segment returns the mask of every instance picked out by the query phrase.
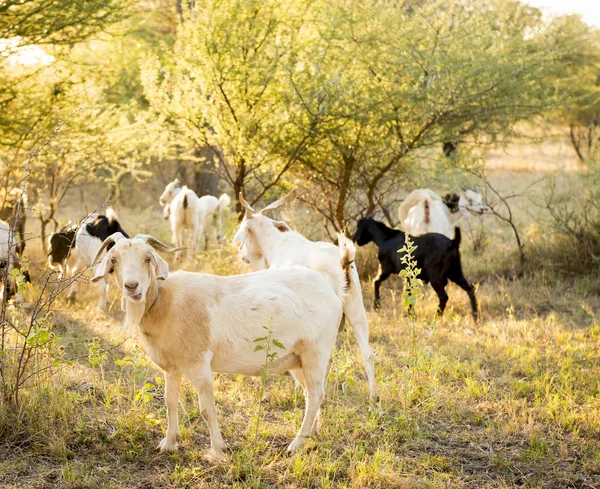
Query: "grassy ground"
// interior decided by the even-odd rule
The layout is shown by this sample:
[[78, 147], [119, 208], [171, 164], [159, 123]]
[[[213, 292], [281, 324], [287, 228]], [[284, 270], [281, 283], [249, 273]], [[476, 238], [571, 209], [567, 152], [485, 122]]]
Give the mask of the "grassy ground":
[[[466, 243], [464, 253], [466, 276], [477, 282], [483, 320], [477, 324], [470, 318], [466, 293], [450, 285], [450, 303], [443, 320], [433, 319], [437, 300], [430, 289], [420, 293], [415, 322], [399, 307], [400, 280], [392, 279], [384, 285], [383, 308], [378, 312], [371, 311], [372, 293], [368, 275], [375, 271], [372, 245], [360, 251], [359, 263], [365, 272], [364, 295], [368, 311], [382, 403], [371, 407], [358, 350], [350, 329], [340, 334], [323, 412], [320, 435], [309, 441], [307, 450], [289, 457], [284, 451], [302, 422], [304, 398], [289, 376], [271, 377], [261, 393], [261, 379], [221, 374], [215, 377], [218, 418], [230, 451], [228, 462], [215, 465], [203, 459], [210, 442], [190, 384], [184, 383], [180, 412], [181, 436], [179, 453], [161, 456], [154, 450], [166, 430], [162, 374], [118, 327], [122, 316], [114, 289], [112, 310], [106, 315], [95, 310], [96, 288], [83, 285], [79, 303], [72, 305], [58, 299], [53, 323], [69, 364], [62, 363], [54, 375], [25, 391], [18, 414], [0, 406], [0, 487], [64, 488], [255, 487], [423, 488], [600, 487], [600, 322], [599, 282], [595, 276], [564, 276], [542, 271], [512, 281], [498, 271], [512, 263], [510, 236], [501, 228], [490, 230], [490, 245], [476, 257]], [[247, 272], [234, 247], [226, 244], [187, 263], [187, 268], [222, 274]], [[145, 233], [149, 215], [131, 212], [126, 218], [130, 227]], [[156, 235], [169, 238], [163, 222]]]

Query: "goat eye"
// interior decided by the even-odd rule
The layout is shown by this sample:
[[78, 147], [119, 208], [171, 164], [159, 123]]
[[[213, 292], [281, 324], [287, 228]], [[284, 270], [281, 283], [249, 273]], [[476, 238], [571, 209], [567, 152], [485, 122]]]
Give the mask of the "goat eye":
[[146, 263], [150, 263], [151, 261], [151, 257], [149, 256], [147, 257], [146, 257], [145, 261]]
[[116, 260], [115, 258], [111, 258], [111, 264], [114, 264], [112, 265], [116, 264]]

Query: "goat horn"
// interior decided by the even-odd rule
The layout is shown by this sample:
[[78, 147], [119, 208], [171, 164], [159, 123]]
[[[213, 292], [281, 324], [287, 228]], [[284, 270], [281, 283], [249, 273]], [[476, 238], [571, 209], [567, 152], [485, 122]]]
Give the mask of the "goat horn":
[[290, 192], [278, 200], [270, 204], [257, 213], [262, 214], [264, 214], [266, 211], [278, 208], [287, 202], [295, 190], [291, 190]]
[[140, 239], [153, 248], [158, 251], [167, 253], [185, 250], [188, 247], [180, 247], [174, 248], [162, 242], [154, 237], [150, 235], [142, 234], [137, 234], [134, 239]]
[[96, 265], [99, 261], [100, 256], [107, 247], [115, 243], [121, 239], [123, 239], [126, 237], [120, 232], [116, 232], [106, 238], [103, 242], [92, 263], [92, 266]]
[[242, 192], [240, 192], [239, 195], [239, 200], [242, 205], [242, 206], [246, 208], [246, 217], [250, 217], [256, 212], [244, 198]]

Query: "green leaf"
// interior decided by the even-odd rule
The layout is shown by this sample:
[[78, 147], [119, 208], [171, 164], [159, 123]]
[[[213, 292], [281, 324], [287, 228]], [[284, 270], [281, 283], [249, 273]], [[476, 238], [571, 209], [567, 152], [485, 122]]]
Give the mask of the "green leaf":
[[277, 339], [273, 339], [272, 341], [275, 346], [281, 349], [286, 350], [285, 346], [278, 340]]
[[260, 351], [265, 349], [264, 348], [262, 345], [257, 345], [254, 350], [254, 352]]

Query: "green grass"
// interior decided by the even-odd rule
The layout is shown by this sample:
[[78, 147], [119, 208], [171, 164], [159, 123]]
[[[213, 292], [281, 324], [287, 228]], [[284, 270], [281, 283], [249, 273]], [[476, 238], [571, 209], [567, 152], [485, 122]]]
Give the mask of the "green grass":
[[[417, 297], [415, 331], [401, 304], [401, 279], [391, 278], [382, 287], [382, 309], [372, 312], [372, 278], [376, 272], [375, 248], [360, 249], [358, 264], [364, 275], [363, 291], [368, 311], [381, 400], [379, 406], [369, 406], [367, 384], [351, 327], [340, 333], [322, 413], [321, 432], [303, 452], [290, 456], [284, 451], [301, 424], [304, 406], [303, 395], [288, 375], [269, 378], [261, 397], [261, 379], [232, 375], [215, 375], [218, 420], [230, 449], [228, 461], [215, 466], [204, 458], [210, 442], [191, 384], [184, 382], [180, 412], [181, 437], [179, 453], [161, 456], [155, 449], [166, 428], [162, 375], [130, 338], [118, 329], [122, 318], [116, 291], [110, 291], [114, 301], [108, 314], [98, 313], [96, 287], [82, 284], [80, 301], [72, 305], [59, 298], [53, 322], [65, 358], [75, 358], [24, 391], [19, 413], [0, 405], [0, 488], [185, 488], [189, 487], [384, 488], [600, 488], [600, 300], [596, 275], [561, 275], [550, 268], [527, 273], [516, 281], [510, 272], [516, 263], [510, 233], [504, 228], [490, 225], [487, 249], [475, 257], [465, 237], [462, 256], [467, 278], [475, 282], [483, 316], [479, 323], [472, 321], [465, 292], [449, 285], [450, 302], [443, 320], [434, 319], [437, 299], [428, 286]], [[226, 244], [187, 262], [186, 268], [211, 273], [228, 274], [248, 272], [232, 245]], [[169, 239], [168, 224], [145, 212], [122, 212], [127, 228]], [[31, 246], [33, 258], [43, 261], [40, 251]], [[158, 230], [147, 229], [148, 218], [158, 225]], [[517, 216], [525, 222], [527, 211], [519, 208]], [[523, 232], [531, 234], [534, 224], [526, 225]], [[262, 417], [255, 434], [257, 412]]]
[[[600, 304], [592, 279], [584, 277], [568, 281], [532, 276], [514, 282], [498, 279], [480, 283], [478, 293], [483, 308], [483, 320], [476, 324], [468, 315], [467, 297], [461, 290], [450, 286], [450, 305], [443, 320], [434, 320], [436, 298], [427, 288], [419, 298], [414, 346], [410, 322], [399, 304], [400, 291], [387, 288], [380, 313], [369, 311], [372, 344], [377, 356], [377, 375], [382, 398], [380, 406], [368, 405], [368, 391], [355, 341], [349, 328], [340, 334], [323, 412], [321, 432], [302, 453], [289, 456], [284, 451], [302, 421], [304, 398], [289, 375], [269, 378], [262, 399], [258, 399], [261, 379], [217, 374], [215, 382], [219, 421], [230, 450], [228, 462], [215, 466], [203, 458], [210, 442], [191, 386], [186, 382], [182, 392], [180, 453], [169, 456], [154, 452], [165, 428], [162, 376], [131, 339], [127, 339], [118, 329], [121, 314], [115, 301], [110, 315], [97, 314], [95, 288], [82, 285], [82, 302], [72, 306], [58, 300], [54, 324], [66, 357], [78, 357], [45, 382], [26, 391], [20, 414], [1, 409], [0, 481], [4, 487], [424, 487], [592, 487], [600, 481], [600, 379], [598, 364], [600, 329], [597, 319]], [[246, 271], [230, 245], [203, 255], [192, 267], [204, 271], [226, 273]], [[364, 284], [365, 302], [371, 304], [371, 285]], [[259, 403], [261, 416], [257, 438], [254, 432]]]

